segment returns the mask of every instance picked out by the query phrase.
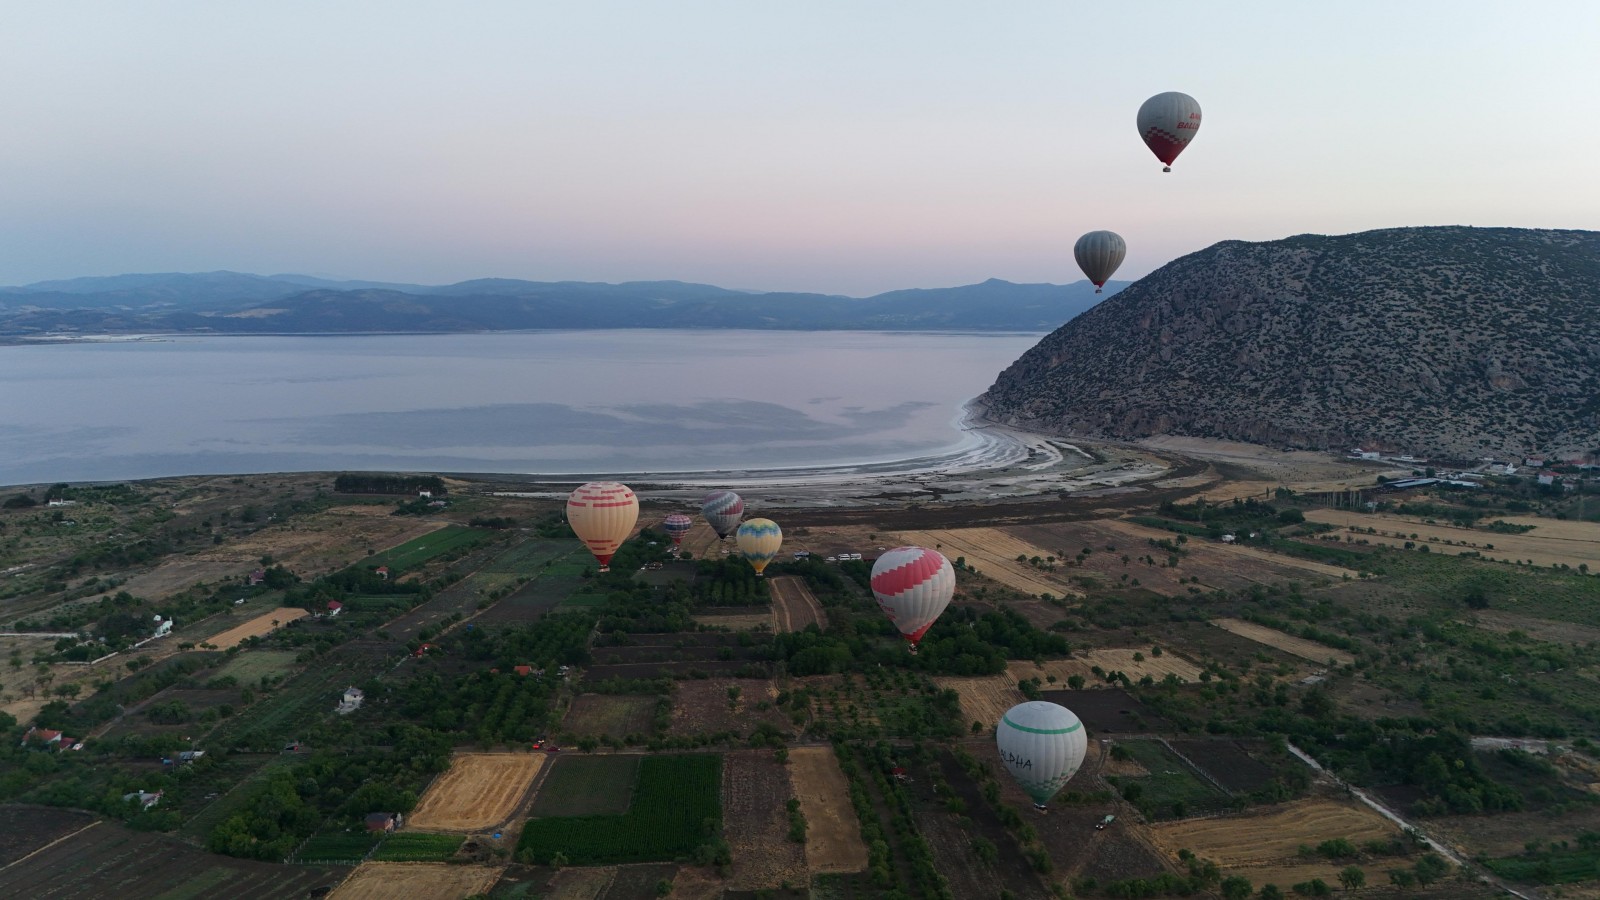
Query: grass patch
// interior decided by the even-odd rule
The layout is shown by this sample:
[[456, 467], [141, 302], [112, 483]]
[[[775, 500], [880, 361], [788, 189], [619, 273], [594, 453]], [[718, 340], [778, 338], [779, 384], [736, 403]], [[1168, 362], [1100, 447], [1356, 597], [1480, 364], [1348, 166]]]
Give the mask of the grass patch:
[[1600, 875], [1600, 847], [1579, 848], [1543, 850], [1530, 855], [1486, 860], [1485, 865], [1497, 875], [1515, 882], [1542, 884], [1559, 884], [1590, 880]]
[[380, 839], [380, 835], [366, 832], [341, 832], [318, 833], [312, 836], [294, 857], [295, 861], [303, 863], [318, 862], [334, 863], [364, 859]]
[[1154, 820], [1180, 818], [1225, 807], [1231, 799], [1207, 781], [1159, 741], [1147, 740], [1133, 740], [1118, 742], [1133, 759], [1145, 767], [1150, 775], [1118, 778], [1118, 785], [1126, 797], [1131, 787], [1136, 795], [1129, 798], [1147, 818]]
[[640, 762], [638, 783], [626, 814], [534, 819], [528, 822], [519, 841], [518, 859], [548, 865], [559, 857], [574, 865], [589, 865], [670, 860], [690, 854], [719, 834], [721, 815], [720, 802], [721, 756], [708, 754], [647, 756]]
[[451, 525], [366, 558], [360, 565], [364, 568], [387, 566], [394, 570], [402, 571], [416, 567], [436, 557], [455, 551], [463, 551], [493, 538], [496, 533], [490, 530]]
[[593, 563], [571, 562], [565, 561], [554, 563], [543, 570], [543, 575], [554, 576], [580, 576], [587, 570], [592, 570], [594, 567]]
[[388, 835], [373, 854], [374, 860], [396, 862], [442, 862], [454, 857], [466, 838], [460, 835], [402, 832]]
[[556, 760], [537, 793], [530, 814], [536, 818], [611, 815], [622, 814], [628, 810], [636, 781], [639, 777], [641, 757], [635, 755], [563, 756]]
[[240, 652], [224, 666], [215, 673], [214, 677], [235, 677], [241, 686], [249, 687], [259, 683], [261, 677], [285, 675], [295, 668], [297, 652], [293, 651], [247, 650]]

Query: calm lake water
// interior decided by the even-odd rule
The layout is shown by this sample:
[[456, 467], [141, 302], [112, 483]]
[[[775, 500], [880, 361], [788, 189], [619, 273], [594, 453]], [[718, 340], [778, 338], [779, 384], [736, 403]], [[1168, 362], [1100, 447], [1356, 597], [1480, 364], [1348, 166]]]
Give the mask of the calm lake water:
[[1009, 334], [635, 330], [454, 335], [255, 337], [178, 336], [151, 340], [0, 347], [0, 484], [125, 479], [174, 475], [347, 469], [560, 474], [667, 472], [832, 465], [914, 458], [951, 451], [972, 439], [959, 428], [961, 408], [1041, 336]]

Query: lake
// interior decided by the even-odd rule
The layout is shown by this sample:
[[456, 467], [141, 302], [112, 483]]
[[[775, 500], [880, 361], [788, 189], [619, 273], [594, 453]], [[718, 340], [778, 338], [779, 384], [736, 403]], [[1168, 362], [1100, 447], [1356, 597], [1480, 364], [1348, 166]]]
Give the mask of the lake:
[[1038, 334], [617, 330], [447, 335], [217, 337], [195, 336], [0, 347], [0, 484], [128, 479], [193, 474], [339, 470], [401, 470], [545, 474], [674, 472], [831, 466], [922, 459], [959, 451], [978, 439], [961, 427], [962, 405], [988, 389], [1000, 371], [1040, 339]]

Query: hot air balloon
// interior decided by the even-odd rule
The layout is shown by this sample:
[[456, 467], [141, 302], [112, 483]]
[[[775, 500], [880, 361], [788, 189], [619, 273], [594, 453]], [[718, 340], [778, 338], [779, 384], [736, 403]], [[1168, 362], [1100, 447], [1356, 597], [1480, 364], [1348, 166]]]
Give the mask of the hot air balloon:
[[1100, 230], [1087, 233], [1080, 237], [1074, 247], [1074, 255], [1078, 264], [1090, 281], [1095, 285], [1097, 294], [1124, 260], [1126, 253], [1126, 243], [1122, 237], [1111, 231]]
[[679, 548], [684, 537], [692, 527], [692, 519], [687, 515], [675, 513], [665, 517], [662, 524], [662, 529], [672, 540], [675, 554]]
[[782, 542], [782, 531], [775, 522], [764, 518], [756, 518], [744, 523], [737, 528], [737, 544], [744, 558], [750, 562], [758, 576], [762, 576], [766, 566], [777, 555]]
[[955, 589], [955, 573], [949, 561], [937, 551], [919, 547], [901, 547], [887, 551], [873, 565], [870, 584], [879, 605], [909, 643], [912, 653], [929, 628], [949, 604]]
[[572, 492], [567, 502], [567, 519], [576, 534], [585, 544], [600, 564], [600, 572], [609, 571], [609, 560], [631, 532], [638, 518], [639, 506], [637, 498], [627, 486], [614, 482], [592, 482], [583, 485]]
[[1141, 105], [1137, 117], [1137, 128], [1142, 139], [1159, 160], [1164, 163], [1163, 171], [1170, 172], [1172, 163], [1187, 146], [1199, 129], [1202, 117], [1199, 105], [1191, 96], [1177, 92], [1165, 92], [1150, 98]]
[[1044, 701], [1028, 701], [1013, 707], [1004, 714], [996, 729], [997, 744], [1003, 763], [1022, 788], [1033, 800], [1037, 809], [1044, 810], [1046, 804], [1080, 768], [1086, 752], [1087, 740], [1084, 726], [1075, 714], [1060, 705]]
[[744, 502], [738, 494], [727, 490], [719, 490], [707, 495], [702, 502], [702, 514], [717, 533], [720, 539], [725, 539], [736, 530], [744, 512]]

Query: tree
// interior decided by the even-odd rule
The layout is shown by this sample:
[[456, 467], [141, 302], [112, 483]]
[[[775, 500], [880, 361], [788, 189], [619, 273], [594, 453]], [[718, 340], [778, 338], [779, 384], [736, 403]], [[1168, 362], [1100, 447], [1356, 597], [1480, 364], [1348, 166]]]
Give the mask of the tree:
[[1421, 857], [1415, 865], [1414, 870], [1416, 879], [1421, 885], [1426, 886], [1443, 879], [1451, 873], [1454, 867], [1446, 860], [1434, 853], [1428, 853]]
[[1410, 869], [1398, 869], [1389, 871], [1389, 878], [1393, 884], [1403, 890], [1413, 887], [1417, 882], [1415, 874]]
[[1257, 895], [1260, 900], [1284, 900], [1284, 896], [1281, 890], [1274, 884], [1269, 883], [1263, 886]]
[[1220, 881], [1220, 891], [1224, 900], [1246, 900], [1253, 892], [1253, 886], [1249, 880], [1240, 876], [1230, 876]]
[[1338, 878], [1345, 891], [1354, 891], [1365, 886], [1365, 872], [1357, 866], [1351, 865], [1340, 871]]

